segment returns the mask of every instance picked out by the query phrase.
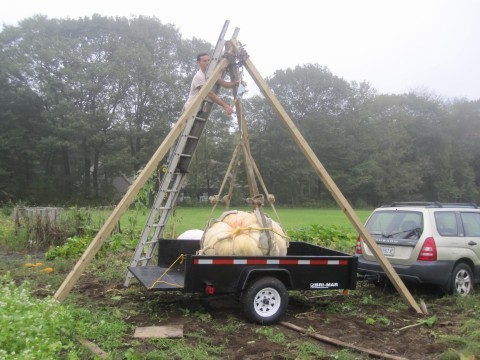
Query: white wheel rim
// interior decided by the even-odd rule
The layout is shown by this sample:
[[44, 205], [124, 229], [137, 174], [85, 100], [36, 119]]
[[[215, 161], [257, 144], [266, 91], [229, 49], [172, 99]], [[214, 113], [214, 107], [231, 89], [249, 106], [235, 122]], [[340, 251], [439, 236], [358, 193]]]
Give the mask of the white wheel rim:
[[280, 294], [277, 290], [273, 288], [268, 287], [261, 290], [255, 295], [254, 300], [254, 307], [255, 311], [259, 316], [264, 317], [268, 317], [276, 314], [280, 307], [281, 303], [281, 299]]
[[469, 275], [467, 271], [465, 270], [460, 270], [456, 275], [455, 281], [455, 285], [457, 293], [463, 296], [468, 295], [471, 289], [471, 280]]

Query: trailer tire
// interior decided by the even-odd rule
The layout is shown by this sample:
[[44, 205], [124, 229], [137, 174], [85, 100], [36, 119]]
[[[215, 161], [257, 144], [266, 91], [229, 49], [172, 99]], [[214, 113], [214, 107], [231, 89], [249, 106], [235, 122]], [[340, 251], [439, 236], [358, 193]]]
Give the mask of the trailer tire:
[[280, 320], [286, 312], [288, 304], [288, 292], [284, 284], [278, 279], [274, 277], [262, 277], [252, 282], [243, 294], [242, 301], [243, 310], [247, 318], [251, 321], [259, 324], [266, 325], [274, 324]]

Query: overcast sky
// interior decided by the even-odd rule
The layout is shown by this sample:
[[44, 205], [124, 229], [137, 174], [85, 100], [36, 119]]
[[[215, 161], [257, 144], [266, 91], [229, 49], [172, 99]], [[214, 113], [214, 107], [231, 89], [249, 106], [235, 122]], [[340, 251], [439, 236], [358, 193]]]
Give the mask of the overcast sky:
[[381, 93], [402, 93], [412, 91], [427, 91], [444, 97], [457, 98], [480, 99], [480, 0], [297, 0], [291, 1], [245, 0], [241, 1], [141, 0], [83, 0], [79, 1], [55, 0], [14, 0], [3, 6], [0, 15], [0, 24], [16, 25], [19, 20], [40, 14], [53, 18], [78, 18], [96, 13], [107, 16], [121, 16], [144, 15], [157, 17], [161, 22], [175, 24], [184, 38], [198, 37], [215, 45], [225, 20], [230, 20], [228, 39], [236, 26], [241, 29], [238, 38], [245, 45], [253, 63], [264, 77], [272, 75], [275, 70], [311, 63], [317, 63], [328, 68], [332, 73], [348, 81], [367, 81]]

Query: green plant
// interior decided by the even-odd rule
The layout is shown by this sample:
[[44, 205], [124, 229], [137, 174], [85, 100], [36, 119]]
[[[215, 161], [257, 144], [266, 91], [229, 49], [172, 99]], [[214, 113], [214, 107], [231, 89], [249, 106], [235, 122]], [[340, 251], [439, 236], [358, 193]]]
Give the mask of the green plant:
[[187, 343], [186, 339], [154, 339], [150, 340], [151, 344], [155, 345], [156, 350], [148, 353], [144, 358], [150, 360], [169, 360], [173, 359], [192, 360], [209, 360], [213, 358], [217, 358], [221, 356], [224, 348], [223, 344], [213, 344], [201, 336], [202, 341], [197, 341], [193, 344]]
[[377, 318], [377, 321], [382, 324], [385, 325], [390, 325], [391, 323], [390, 319], [386, 318], [388, 317], [381, 316]]
[[355, 246], [357, 235], [349, 230], [347, 228], [335, 225], [325, 225], [313, 224], [307, 227], [297, 227], [287, 231], [292, 241], [302, 241], [311, 243], [317, 245], [330, 248], [349, 253], [353, 252]]
[[77, 258], [81, 256], [84, 252], [90, 243], [93, 238], [85, 237], [81, 237], [75, 236], [67, 239], [65, 244], [53, 247], [49, 249], [46, 253], [46, 260], [53, 260], [59, 258], [68, 259]]
[[0, 358], [19, 359], [51, 359], [60, 357], [60, 354], [71, 352], [73, 358], [75, 347], [73, 343], [75, 323], [68, 309], [60, 304], [53, 298], [35, 299], [31, 294], [29, 284], [25, 282], [17, 287], [9, 274], [8, 274], [0, 277]]
[[314, 343], [310, 341], [303, 341], [298, 343], [296, 342], [292, 343], [290, 347], [294, 348], [297, 354], [297, 359], [312, 359], [314, 358], [319, 359], [327, 357], [327, 352], [318, 344]]
[[122, 346], [123, 344], [123, 337], [125, 337], [129, 328], [125, 322], [124, 323], [122, 312], [115, 307], [111, 308], [102, 307], [97, 309], [95, 308], [81, 307], [83, 308], [73, 307], [70, 310], [77, 327], [77, 331], [80, 337], [94, 341], [104, 350], [109, 351]]
[[[89, 235], [83, 236], [75, 236], [68, 238], [64, 244], [50, 248], [46, 253], [46, 260], [52, 260], [61, 258], [64, 259], [72, 259], [79, 258], [85, 251], [91, 242], [93, 237]], [[98, 252], [97, 257], [103, 257], [108, 253], [117, 253], [134, 250], [136, 245], [137, 239], [133, 240], [121, 234], [117, 233], [111, 236], [105, 244]]]
[[219, 324], [215, 325], [215, 328], [224, 333], [239, 333], [244, 327], [245, 329], [245, 323], [241, 321], [238, 321], [238, 319], [234, 317], [229, 317], [226, 324]]
[[285, 343], [285, 337], [283, 333], [279, 332], [274, 332], [274, 327], [270, 326], [266, 326], [260, 328], [256, 330], [256, 333], [261, 335], [267, 338], [274, 343], [283, 344]]
[[204, 312], [199, 312], [197, 311], [193, 313], [193, 317], [203, 322], [210, 322], [212, 321], [212, 317], [210, 313]]

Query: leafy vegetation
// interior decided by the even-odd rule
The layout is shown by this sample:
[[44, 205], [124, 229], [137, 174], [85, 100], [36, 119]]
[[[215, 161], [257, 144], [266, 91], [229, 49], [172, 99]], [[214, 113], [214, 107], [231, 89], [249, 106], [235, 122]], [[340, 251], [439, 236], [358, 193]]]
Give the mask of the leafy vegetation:
[[61, 354], [70, 353], [71, 358], [75, 358], [74, 336], [76, 325], [69, 309], [61, 305], [51, 297], [37, 299], [32, 296], [29, 284], [25, 282], [17, 287], [11, 275], [0, 275], [0, 359], [49, 359], [58, 358]]
[[308, 242], [317, 245], [349, 253], [353, 253], [358, 234], [351, 232], [349, 228], [332, 225], [316, 225], [314, 224], [307, 227], [299, 227], [291, 229], [288, 233], [292, 240]]

